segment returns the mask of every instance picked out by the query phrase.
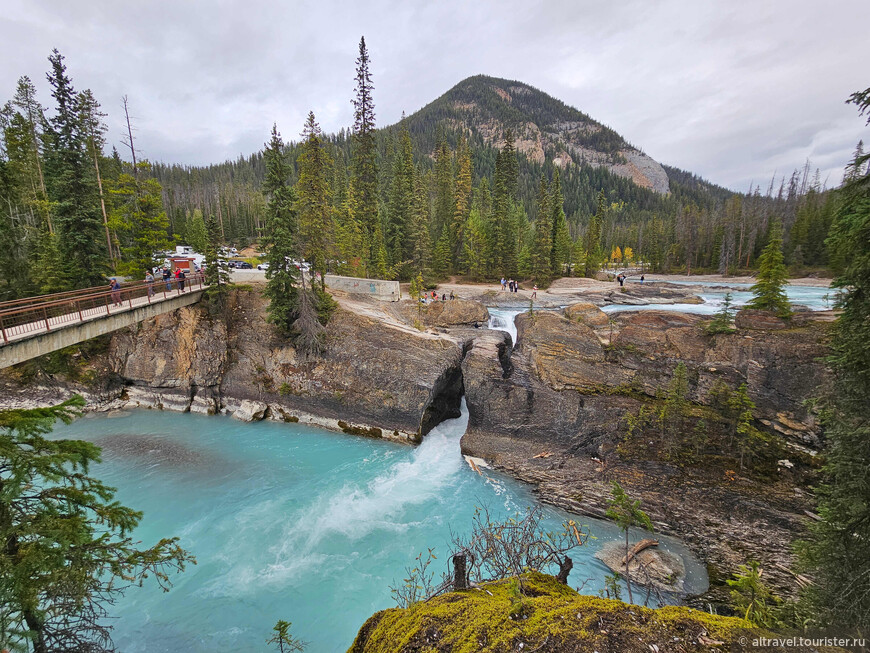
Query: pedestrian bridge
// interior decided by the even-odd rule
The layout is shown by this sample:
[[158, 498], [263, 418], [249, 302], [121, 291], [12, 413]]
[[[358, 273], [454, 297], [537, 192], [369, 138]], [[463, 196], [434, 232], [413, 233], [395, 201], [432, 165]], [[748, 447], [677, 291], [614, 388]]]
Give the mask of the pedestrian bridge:
[[156, 281], [150, 284], [143, 282], [125, 284], [119, 291], [112, 291], [106, 286], [28, 298], [0, 303], [0, 369], [32, 359], [125, 327], [199, 301], [205, 288], [202, 275], [197, 274], [187, 278], [182, 289], [174, 278], [171, 282]]

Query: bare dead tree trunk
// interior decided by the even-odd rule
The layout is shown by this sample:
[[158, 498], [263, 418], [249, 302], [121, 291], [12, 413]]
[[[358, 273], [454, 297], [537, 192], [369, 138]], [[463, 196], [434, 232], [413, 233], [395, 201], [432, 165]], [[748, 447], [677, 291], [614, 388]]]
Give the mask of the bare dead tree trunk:
[[132, 133], [131, 119], [129, 114], [128, 101], [127, 95], [123, 95], [122, 99], [128, 135], [128, 141], [123, 143], [129, 147], [131, 154], [134, 172], [134, 176], [138, 177], [137, 161], [134, 143], [134, 139]]
[[559, 582], [563, 584], [567, 584], [569, 574], [573, 568], [573, 562], [571, 558], [566, 556], [559, 564], [559, 571], [556, 578]]
[[457, 554], [452, 557], [454, 572], [454, 580], [453, 585], [454, 591], [464, 590], [468, 588], [467, 559], [466, 554]]
[[104, 194], [101, 177], [101, 174], [98, 162], [98, 155], [94, 140], [92, 135], [91, 142], [94, 161], [98, 185], [100, 200], [108, 251], [110, 259], [114, 267], [115, 258], [108, 223], [107, 213]]
[[[630, 567], [627, 561], [625, 565], [625, 570], [626, 584], [628, 592], [629, 598], [629, 603], [633, 603], [633, 599], [631, 586], [630, 573]], [[630, 550], [629, 547], [629, 537], [628, 528], [625, 528], [625, 542], [626, 558], [627, 558]]]

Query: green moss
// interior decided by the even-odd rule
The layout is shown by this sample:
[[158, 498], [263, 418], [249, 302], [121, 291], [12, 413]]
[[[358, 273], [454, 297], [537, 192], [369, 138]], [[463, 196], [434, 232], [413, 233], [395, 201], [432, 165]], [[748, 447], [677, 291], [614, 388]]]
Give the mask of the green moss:
[[581, 595], [547, 575], [532, 572], [524, 578], [524, 593], [519, 597], [515, 581], [506, 580], [487, 584], [481, 588], [447, 594], [406, 609], [395, 608], [377, 613], [363, 626], [348, 653], [381, 653], [407, 651], [450, 651], [454, 653], [468, 653], [519, 650], [521, 642], [524, 650], [562, 651], [613, 650], [649, 653], [651, 644], [656, 644], [661, 651], [674, 650], [674, 642], [678, 641], [680, 650], [695, 651], [709, 650], [697, 641], [700, 635], [730, 643], [748, 623], [740, 619], [716, 616], [683, 607], [669, 607], [657, 610], [627, 605], [619, 601]]

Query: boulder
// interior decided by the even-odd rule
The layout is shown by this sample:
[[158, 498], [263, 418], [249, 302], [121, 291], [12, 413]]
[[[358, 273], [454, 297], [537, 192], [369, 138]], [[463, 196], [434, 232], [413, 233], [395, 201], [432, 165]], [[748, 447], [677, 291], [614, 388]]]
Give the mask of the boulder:
[[607, 327], [609, 323], [609, 319], [608, 315], [595, 305], [588, 302], [581, 302], [569, 306], [564, 310], [565, 316], [572, 321], [580, 322], [594, 329]]
[[422, 312], [423, 323], [428, 326], [445, 327], [460, 325], [469, 325], [479, 323], [486, 323], [489, 319], [489, 314], [487, 308], [479, 302], [465, 299], [456, 299], [443, 301], [439, 300], [428, 304]]
[[232, 413], [232, 418], [245, 422], [261, 421], [265, 418], [268, 408], [268, 404], [262, 402], [250, 400], [243, 400], [237, 409]]
[[769, 311], [765, 311], [754, 309], [742, 309], [736, 314], [735, 323], [738, 329], [759, 330], [779, 330], [784, 329], [788, 326], [785, 321]]
[[[633, 584], [642, 586], [651, 585], [661, 590], [682, 593], [686, 571], [682, 559], [672, 553], [656, 548], [646, 548], [632, 556], [628, 564], [628, 569]], [[605, 544], [594, 556], [600, 560], [613, 571], [624, 575], [626, 570], [625, 560], [626, 552], [623, 543], [618, 541]]]

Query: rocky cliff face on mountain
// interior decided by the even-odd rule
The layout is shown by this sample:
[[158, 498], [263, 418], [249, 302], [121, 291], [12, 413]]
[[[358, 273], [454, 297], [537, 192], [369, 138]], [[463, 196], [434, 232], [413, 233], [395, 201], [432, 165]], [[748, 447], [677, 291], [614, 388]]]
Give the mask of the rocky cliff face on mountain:
[[632, 180], [639, 186], [663, 193], [669, 192], [669, 181], [667, 173], [661, 164], [628, 143], [614, 131], [579, 111], [524, 83], [480, 75], [462, 81], [431, 105], [408, 118], [412, 131], [423, 118], [422, 114], [434, 112], [452, 126], [481, 137], [488, 146], [501, 147], [506, 129], [511, 128], [515, 134], [517, 150], [534, 163], [542, 164], [547, 158], [562, 168], [572, 164], [586, 164], [603, 167], [615, 174]]

